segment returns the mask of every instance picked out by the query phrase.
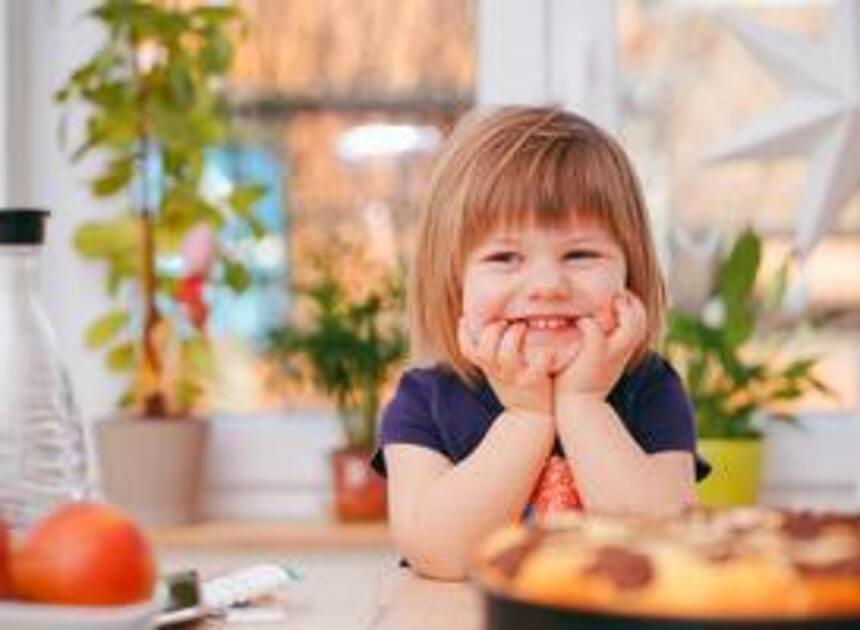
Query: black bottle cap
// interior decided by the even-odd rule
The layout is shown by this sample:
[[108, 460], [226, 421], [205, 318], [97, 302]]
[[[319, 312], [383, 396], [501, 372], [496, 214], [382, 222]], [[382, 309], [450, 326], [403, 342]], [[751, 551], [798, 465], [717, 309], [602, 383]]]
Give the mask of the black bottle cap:
[[18, 244], [23, 245], [35, 245], [44, 243], [45, 229], [45, 220], [51, 212], [43, 209], [29, 208], [0, 208], [0, 245]]

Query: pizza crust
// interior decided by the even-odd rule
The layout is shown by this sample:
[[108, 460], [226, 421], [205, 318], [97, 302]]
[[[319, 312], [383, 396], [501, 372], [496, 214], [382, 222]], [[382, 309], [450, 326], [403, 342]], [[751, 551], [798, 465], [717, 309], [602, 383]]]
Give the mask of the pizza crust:
[[744, 508], [721, 511], [696, 509], [674, 517], [610, 517], [571, 512], [533, 525], [512, 525], [491, 536], [482, 547], [476, 563], [476, 579], [489, 591], [516, 600], [539, 605], [640, 616], [719, 619], [798, 618], [860, 615], [860, 515], [821, 514]]

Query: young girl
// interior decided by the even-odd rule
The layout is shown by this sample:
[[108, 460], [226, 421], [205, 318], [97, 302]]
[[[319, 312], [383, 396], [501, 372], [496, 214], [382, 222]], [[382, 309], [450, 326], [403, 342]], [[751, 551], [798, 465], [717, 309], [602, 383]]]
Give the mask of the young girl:
[[620, 146], [599, 128], [572, 113], [548, 108], [507, 107], [487, 114], [473, 114], [458, 125], [436, 167], [417, 236], [409, 298], [412, 347], [428, 366], [406, 372], [384, 414], [374, 464], [388, 479], [391, 527], [396, 546], [416, 571], [432, 578], [462, 579], [475, 546], [488, 532], [526, 513], [531, 498], [547, 503], [538, 480], [562, 477], [570, 482], [563, 503], [590, 511], [647, 513], [679, 510], [694, 501], [695, 443], [692, 410], [677, 375], [665, 360], [648, 350], [660, 330], [664, 309], [664, 286], [656, 260], [644, 203], [633, 169]]

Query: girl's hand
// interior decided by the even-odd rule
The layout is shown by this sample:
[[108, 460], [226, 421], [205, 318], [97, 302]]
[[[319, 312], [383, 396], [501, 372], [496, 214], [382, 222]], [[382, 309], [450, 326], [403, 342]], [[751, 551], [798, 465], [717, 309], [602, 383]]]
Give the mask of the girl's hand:
[[475, 339], [469, 330], [465, 321], [461, 318], [458, 330], [458, 339], [461, 352], [470, 361], [479, 367], [492, 386], [494, 391], [507, 411], [551, 417], [553, 407], [552, 380], [549, 373], [553, 360], [553, 352], [549, 348], [531, 357], [526, 357], [523, 351], [523, 343], [528, 327], [522, 322], [495, 321], [487, 325]]
[[604, 400], [619, 378], [632, 354], [647, 334], [647, 319], [644, 304], [632, 293], [627, 291], [615, 297], [612, 302], [617, 321], [615, 328], [607, 333], [595, 317], [584, 317], [578, 320], [577, 324], [582, 334], [580, 349], [557, 376], [555, 384], [555, 408], [566, 399], [585, 396]]

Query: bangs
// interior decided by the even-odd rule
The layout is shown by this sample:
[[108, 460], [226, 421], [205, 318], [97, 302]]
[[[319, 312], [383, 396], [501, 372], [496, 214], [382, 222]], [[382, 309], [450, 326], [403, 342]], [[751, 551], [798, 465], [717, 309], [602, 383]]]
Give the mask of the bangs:
[[623, 217], [629, 214], [630, 196], [620, 182], [623, 178], [610, 155], [580, 143], [572, 143], [567, 139], [545, 140], [541, 143], [528, 142], [523, 146], [514, 145], [500, 162], [497, 151], [487, 152], [495, 155], [478, 156], [474, 181], [481, 182], [467, 190], [463, 200], [464, 241], [461, 245], [466, 252], [470, 251], [487, 235], [497, 230], [517, 230], [532, 226], [555, 227], [575, 222], [596, 222], [617, 238], [623, 233]]

